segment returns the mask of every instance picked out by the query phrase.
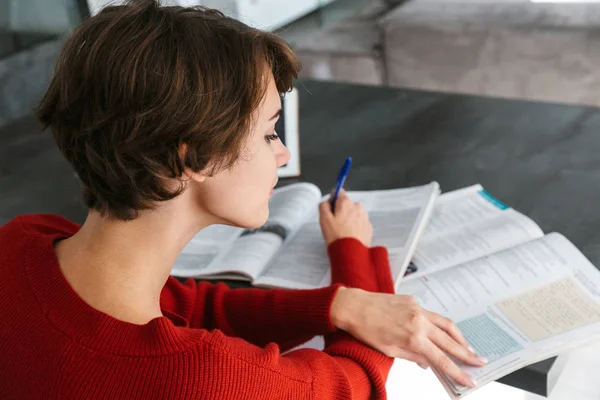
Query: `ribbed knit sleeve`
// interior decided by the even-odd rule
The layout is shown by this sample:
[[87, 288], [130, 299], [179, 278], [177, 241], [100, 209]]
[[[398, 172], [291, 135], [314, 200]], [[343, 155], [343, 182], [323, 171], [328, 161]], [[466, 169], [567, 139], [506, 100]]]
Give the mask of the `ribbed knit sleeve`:
[[282, 351], [292, 348], [317, 335], [324, 335], [335, 331], [335, 327], [331, 324], [329, 313], [331, 304], [339, 285], [335, 285], [320, 289], [311, 290], [257, 289], [232, 289], [221, 283], [216, 285], [206, 282], [195, 283], [192, 278], [182, 284], [170, 276], [161, 294], [161, 307], [164, 311], [177, 314], [185, 319], [191, 328], [218, 329], [232, 337], [238, 337], [258, 346], [263, 346], [271, 342], [277, 343]]
[[358, 288], [373, 292], [394, 293], [394, 287], [391, 275], [391, 270], [389, 264], [387, 250], [383, 247], [374, 247], [369, 249], [356, 239], [352, 238], [345, 238], [334, 242], [328, 248], [328, 253], [330, 258], [332, 282], [334, 284], [341, 284], [350, 287]]

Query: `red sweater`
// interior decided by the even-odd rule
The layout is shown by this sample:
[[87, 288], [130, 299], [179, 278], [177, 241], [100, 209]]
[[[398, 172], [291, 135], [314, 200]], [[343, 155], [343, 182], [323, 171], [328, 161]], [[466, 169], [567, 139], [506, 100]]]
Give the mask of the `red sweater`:
[[[162, 291], [161, 304], [163, 315], [141, 326], [118, 320], [91, 307], [78, 296], [61, 273], [52, 245], [55, 240], [73, 235], [80, 228], [64, 218], [50, 215], [29, 215], [16, 218], [0, 228], [0, 399], [308, 399], [345, 399], [386, 398], [385, 383], [392, 360], [333, 327], [329, 319], [329, 308], [339, 284], [374, 291], [393, 292], [386, 250], [382, 248], [368, 249], [354, 239], [340, 239], [329, 247], [334, 286], [315, 290], [286, 290], [230, 289], [223, 284], [196, 283], [191, 279], [182, 284], [170, 277]], [[324, 351], [304, 349], [281, 353], [315, 335], [325, 335], [326, 347]]]

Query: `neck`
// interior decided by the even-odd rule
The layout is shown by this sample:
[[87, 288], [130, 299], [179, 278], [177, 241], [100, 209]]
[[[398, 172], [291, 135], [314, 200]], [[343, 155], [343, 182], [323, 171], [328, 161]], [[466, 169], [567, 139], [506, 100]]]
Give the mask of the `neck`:
[[162, 316], [160, 308], [160, 294], [179, 253], [197, 232], [209, 224], [185, 211], [192, 207], [183, 207], [185, 199], [168, 202], [170, 206], [151, 211], [145, 211], [134, 221], [121, 221], [109, 220], [100, 216], [97, 212], [91, 211], [82, 227], [75, 235], [56, 244], [56, 252], [62, 272], [75, 291], [91, 306], [107, 314], [124, 321], [139, 324], [144, 324], [153, 319]]

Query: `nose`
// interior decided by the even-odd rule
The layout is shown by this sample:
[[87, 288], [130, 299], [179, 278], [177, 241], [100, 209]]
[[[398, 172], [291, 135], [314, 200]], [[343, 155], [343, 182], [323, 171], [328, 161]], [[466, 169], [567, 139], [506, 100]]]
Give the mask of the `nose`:
[[289, 161], [290, 157], [290, 153], [286, 146], [280, 141], [279, 140], [279, 145], [276, 152], [276, 157], [277, 167], [280, 167], [284, 165]]

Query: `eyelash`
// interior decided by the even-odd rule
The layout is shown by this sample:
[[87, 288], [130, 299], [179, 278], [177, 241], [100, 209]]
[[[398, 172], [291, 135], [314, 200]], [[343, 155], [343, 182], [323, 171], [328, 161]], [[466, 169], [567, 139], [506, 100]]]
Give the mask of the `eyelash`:
[[270, 135], [265, 136], [265, 139], [267, 143], [270, 143], [271, 141], [278, 140], [279, 138], [279, 136], [275, 133]]

